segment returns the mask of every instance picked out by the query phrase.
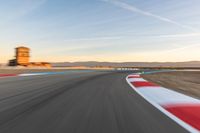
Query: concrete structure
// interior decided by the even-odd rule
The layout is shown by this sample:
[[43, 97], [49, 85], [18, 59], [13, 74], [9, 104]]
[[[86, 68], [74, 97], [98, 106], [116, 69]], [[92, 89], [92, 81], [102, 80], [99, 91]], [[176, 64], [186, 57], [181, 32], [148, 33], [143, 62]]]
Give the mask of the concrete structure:
[[19, 47], [15, 48], [15, 59], [10, 60], [9, 62], [9, 66], [19, 66], [17, 65], [22, 66], [28, 66], [29, 65], [30, 55], [30, 49], [26, 47]]
[[28, 67], [40, 67], [51, 68], [52, 66], [50, 63], [46, 62], [33, 62], [29, 63]]
[[9, 61], [9, 66], [17, 66], [16, 59], [12, 59], [10, 60]]
[[50, 68], [51, 66], [51, 64], [46, 62], [30, 62], [30, 49], [26, 47], [20, 46], [22, 47], [19, 47], [15, 48], [15, 59], [9, 60], [9, 66], [18, 66], [33, 67], [45, 67]]
[[16, 50], [16, 61], [17, 65], [23, 66], [27, 66], [29, 64], [30, 56], [30, 49], [26, 47], [17, 47]]

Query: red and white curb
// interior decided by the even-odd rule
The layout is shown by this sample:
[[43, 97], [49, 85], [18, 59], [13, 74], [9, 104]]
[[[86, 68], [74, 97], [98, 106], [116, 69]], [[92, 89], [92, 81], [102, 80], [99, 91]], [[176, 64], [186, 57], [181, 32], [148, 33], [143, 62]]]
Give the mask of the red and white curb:
[[42, 75], [46, 75], [47, 74], [37, 73], [33, 73], [27, 74], [29, 73], [25, 74], [0, 74], [0, 78], [4, 78], [13, 77], [19, 77], [32, 76]]
[[127, 77], [126, 79], [129, 84], [134, 90], [151, 104], [166, 115], [176, 122], [184, 128], [188, 130], [189, 132], [194, 133], [200, 133], [200, 100], [185, 95], [163, 87], [161, 87], [153, 83], [147, 81], [140, 76], [140, 74], [133, 74], [128, 76]]
[[14, 77], [18, 75], [16, 74], [0, 74], [0, 78], [7, 77]]

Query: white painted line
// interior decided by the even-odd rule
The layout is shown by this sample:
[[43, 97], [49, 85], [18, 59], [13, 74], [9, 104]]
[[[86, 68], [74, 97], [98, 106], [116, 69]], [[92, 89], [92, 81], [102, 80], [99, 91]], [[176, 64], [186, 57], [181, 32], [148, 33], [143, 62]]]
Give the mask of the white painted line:
[[147, 81], [142, 78], [129, 78], [129, 82], [136, 82], [143, 81]]
[[32, 73], [28, 74], [19, 74], [19, 76], [32, 76], [43, 75], [47, 75], [45, 74], [37, 73], [33, 74], [35, 73], [30, 74]]

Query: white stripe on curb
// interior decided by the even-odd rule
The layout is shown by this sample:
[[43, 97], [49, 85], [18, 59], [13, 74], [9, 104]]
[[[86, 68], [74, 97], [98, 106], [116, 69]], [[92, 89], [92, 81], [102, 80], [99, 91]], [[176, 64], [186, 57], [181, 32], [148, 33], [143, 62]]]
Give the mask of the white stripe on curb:
[[35, 73], [30, 74], [32, 73], [28, 74], [20, 74], [17, 76], [36, 76], [41, 75], [45, 75], [47, 74]]
[[130, 82], [143, 81], [147, 81], [142, 78], [130, 78], [129, 81]]
[[168, 105], [173, 103], [174, 104], [200, 104], [200, 101], [191, 97], [187, 96], [177, 92], [161, 87], [141, 87], [137, 90], [141, 93], [147, 98], [150, 100], [151, 100], [159, 104], [160, 105]]

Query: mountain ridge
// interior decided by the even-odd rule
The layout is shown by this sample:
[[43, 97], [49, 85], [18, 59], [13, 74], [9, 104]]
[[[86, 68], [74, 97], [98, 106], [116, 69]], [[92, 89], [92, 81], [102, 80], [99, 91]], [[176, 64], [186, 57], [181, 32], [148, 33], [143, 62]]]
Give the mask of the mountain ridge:
[[100, 66], [107, 67], [200, 67], [200, 61], [194, 61], [178, 62], [106, 62], [90, 61], [87, 61], [83, 62], [56, 62], [50, 63], [55, 67], [75, 67], [79, 66], [92, 67], [102, 67]]

